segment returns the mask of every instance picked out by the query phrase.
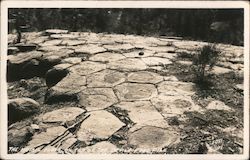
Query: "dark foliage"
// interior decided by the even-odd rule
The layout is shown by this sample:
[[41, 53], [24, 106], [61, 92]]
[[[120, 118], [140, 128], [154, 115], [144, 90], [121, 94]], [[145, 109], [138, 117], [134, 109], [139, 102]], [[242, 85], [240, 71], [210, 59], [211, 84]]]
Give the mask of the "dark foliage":
[[22, 9], [15, 8], [17, 9], [9, 9], [9, 32], [11, 32], [15, 29], [19, 35], [21, 31], [39, 31], [51, 28], [67, 29], [71, 31], [83, 31], [102, 32], [127, 34], [150, 35], [159, 35], [182, 36], [190, 39], [229, 43], [239, 45], [243, 44], [243, 9], [149, 9], [151, 8], [143, 9], [110, 9], [106, 8], [102, 9], [80, 9], [58, 8], [54, 9], [48, 8], [38, 9], [34, 8]]

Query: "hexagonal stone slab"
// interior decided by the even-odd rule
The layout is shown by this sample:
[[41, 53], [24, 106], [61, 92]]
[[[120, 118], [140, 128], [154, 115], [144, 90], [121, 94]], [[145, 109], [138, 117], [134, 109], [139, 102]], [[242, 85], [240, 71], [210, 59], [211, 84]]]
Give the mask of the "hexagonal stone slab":
[[154, 107], [149, 101], [136, 101], [134, 102], [121, 102], [115, 105], [115, 106], [128, 111], [129, 118], [135, 123], [139, 124], [143, 124], [146, 125], [148, 121], [150, 123], [152, 122], [150, 121], [159, 120], [164, 120], [162, 116]]
[[44, 47], [49, 46], [54, 46], [59, 45], [62, 41], [63, 40], [56, 39], [55, 40], [51, 40], [45, 41], [45, 42], [40, 44], [40, 46]]
[[104, 52], [106, 51], [106, 49], [97, 45], [92, 45], [88, 44], [90, 45], [84, 45], [76, 47], [75, 50], [76, 53], [80, 53], [93, 54]]
[[82, 62], [82, 58], [76, 57], [68, 57], [70, 58], [66, 58], [61, 61], [64, 63], [76, 64]]
[[165, 94], [166, 95], [193, 95], [195, 92], [195, 84], [190, 82], [180, 82], [168, 81], [164, 81], [159, 83], [157, 89], [158, 87], [158, 92], [161, 93]]
[[223, 102], [216, 100], [211, 102], [207, 105], [206, 109], [213, 110], [220, 110], [229, 111], [233, 111], [233, 109], [228, 106]]
[[41, 118], [43, 122], [66, 122], [75, 120], [76, 117], [85, 112], [85, 110], [77, 107], [66, 107], [59, 109], [49, 112], [45, 113]]
[[126, 80], [126, 76], [125, 73], [120, 72], [112, 70], [105, 70], [100, 72], [99, 72], [91, 74], [92, 75], [87, 76], [87, 86], [90, 87], [112, 87], [121, 83], [125, 81]]
[[146, 126], [136, 131], [129, 135], [129, 144], [135, 146], [136, 148], [143, 149], [161, 149], [164, 147], [169, 146], [179, 141], [179, 137], [178, 133], [173, 131], [156, 127]]
[[116, 51], [129, 50], [135, 48], [135, 47], [129, 44], [117, 44], [113, 45], [104, 45], [103, 47], [107, 49], [107, 50]]
[[87, 61], [85, 61], [81, 63], [70, 68], [69, 67], [69, 71], [73, 72], [80, 75], [87, 75], [92, 73], [97, 72], [101, 70], [106, 69], [106, 65], [104, 64], [99, 63], [95, 62]]
[[147, 50], [138, 50], [134, 51], [125, 53], [122, 54], [126, 57], [133, 58], [142, 57], [146, 57], [153, 56], [155, 53], [155, 51]]
[[166, 65], [171, 64], [173, 63], [168, 59], [166, 58], [154, 57], [144, 57], [146, 58], [142, 58], [142, 61], [148, 65], [149, 66]]
[[170, 96], [161, 94], [151, 99], [152, 104], [157, 108], [165, 118], [169, 118], [169, 117], [181, 115], [186, 111], [202, 111], [202, 108], [194, 104], [194, 103], [191, 98], [192, 97], [186, 96]]
[[143, 83], [153, 83], [153, 84], [157, 83], [161, 81], [163, 81], [163, 77], [156, 73], [145, 71], [140, 71], [138, 72], [134, 72], [129, 74], [128, 77], [128, 81], [132, 82]]
[[99, 142], [91, 146], [90, 146], [83, 148], [78, 149], [77, 152], [79, 154], [90, 153], [97, 154], [108, 154], [115, 153], [118, 149], [115, 145], [109, 142], [105, 141], [101, 142]]
[[108, 63], [107, 68], [112, 69], [124, 71], [132, 71], [145, 70], [147, 67], [143, 61], [139, 59], [135, 58], [126, 58], [128, 59], [124, 59]]
[[89, 60], [93, 61], [108, 62], [116, 61], [118, 60], [123, 59], [126, 57], [121, 54], [113, 53], [106, 52], [104, 53], [100, 53], [90, 57]]
[[75, 40], [63, 40], [60, 44], [60, 45], [71, 46], [75, 46], [80, 45], [85, 43], [85, 41]]
[[42, 132], [38, 134], [35, 134], [32, 138], [28, 143], [26, 147], [21, 150], [21, 152], [29, 151], [29, 150], [31, 151], [36, 148], [35, 147], [39, 146], [43, 144], [47, 144], [49, 143], [56, 138], [61, 135], [66, 131], [66, 128], [61, 126], [59, 126], [55, 127], [47, 128], [45, 132]]
[[146, 84], [128, 83], [124, 83], [122, 84], [115, 87], [115, 88], [118, 98], [123, 101], [127, 101], [142, 100], [147, 100], [157, 95], [157, 90], [154, 85], [150, 84]]
[[158, 53], [157, 53], [153, 56], [158, 57], [163, 57], [164, 58], [171, 59], [171, 60], [176, 58], [178, 56], [175, 54], [164, 52], [160, 52]]
[[45, 33], [48, 34], [65, 34], [69, 32], [68, 30], [54, 29], [49, 29], [45, 30]]
[[80, 93], [79, 94], [79, 102], [82, 106], [86, 107], [86, 109], [87, 111], [91, 111], [95, 110], [104, 109], [110, 106], [118, 101], [112, 89], [110, 88], [86, 88]]
[[116, 117], [112, 114], [106, 111], [102, 110], [99, 111], [95, 111], [91, 112], [90, 117], [83, 121], [77, 133], [77, 138], [81, 141], [83, 141], [88, 144], [91, 140], [96, 139], [107, 139], [114, 133], [126, 124], [123, 123]]

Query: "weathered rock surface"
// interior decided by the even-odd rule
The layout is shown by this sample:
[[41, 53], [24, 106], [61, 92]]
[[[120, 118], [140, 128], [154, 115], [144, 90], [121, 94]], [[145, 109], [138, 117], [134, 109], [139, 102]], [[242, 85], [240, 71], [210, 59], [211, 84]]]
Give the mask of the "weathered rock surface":
[[107, 66], [107, 68], [112, 69], [123, 71], [133, 71], [144, 70], [148, 67], [146, 65], [142, 60], [134, 58], [126, 58], [128, 59], [117, 60], [119, 61], [110, 62]]
[[83, 90], [79, 94], [79, 103], [86, 108], [87, 111], [90, 111], [104, 109], [110, 106], [118, 101], [112, 89], [110, 88], [87, 88]]
[[86, 142], [88, 144], [91, 140], [96, 139], [105, 139], [109, 138], [109, 137], [123, 126], [126, 125], [120, 121], [120, 120], [110, 113], [106, 111], [102, 110], [100, 111], [95, 111], [91, 112], [90, 117], [84, 121], [81, 125], [79, 130], [77, 133], [77, 138], [82, 141]]
[[80, 154], [91, 154], [89, 153], [96, 154], [108, 154], [115, 153], [118, 149], [115, 145], [109, 142], [105, 141], [101, 142], [99, 142], [91, 146], [90, 146], [83, 148], [78, 149], [77, 153]]
[[121, 83], [125, 81], [126, 80], [126, 76], [125, 73], [120, 72], [112, 70], [105, 70], [100, 72], [99, 72], [91, 74], [92, 75], [87, 76], [87, 86], [90, 87], [112, 87]]
[[157, 90], [154, 85], [150, 84], [144, 84], [128, 83], [124, 83], [120, 85], [117, 85], [115, 88], [116, 93], [118, 97], [121, 101], [127, 101], [142, 100], [146, 100], [150, 99], [155, 96], [157, 95]]
[[115, 53], [104, 52], [106, 53], [100, 53], [92, 56], [92, 58], [91, 56], [89, 60], [93, 61], [106, 62], [110, 62], [120, 60], [125, 58], [126, 57], [121, 54]]
[[69, 32], [68, 30], [54, 29], [48, 29], [44, 32], [49, 35], [54, 34], [65, 34]]
[[8, 119], [9, 123], [12, 123], [21, 120], [34, 114], [39, 112], [39, 103], [32, 99], [24, 97], [25, 98], [21, 98], [11, 99], [8, 101]]
[[171, 64], [173, 63], [168, 59], [166, 58], [154, 57], [144, 57], [146, 58], [142, 58], [143, 63], [144, 62], [149, 66], [166, 65]]
[[76, 119], [75, 118], [85, 112], [86, 111], [82, 109], [77, 107], [65, 107], [63, 108], [49, 112], [45, 113], [41, 118], [42, 122], [47, 122], [51, 123], [56, 122], [64, 123], [68, 121], [72, 121]]
[[26, 144], [31, 138], [33, 134], [31, 131], [28, 126], [27, 127], [19, 128], [15, 128], [8, 130], [8, 145], [11, 147], [20, 147]]
[[184, 96], [178, 96], [176, 95], [172, 96], [161, 94], [156, 97], [151, 99], [152, 104], [153, 104], [165, 118], [170, 117], [181, 115], [183, 115], [184, 112], [189, 111], [202, 111], [202, 108], [194, 104], [194, 103], [191, 98], [192, 97]]
[[213, 110], [221, 110], [228, 111], [232, 111], [233, 109], [228, 106], [224, 103], [220, 101], [216, 100], [211, 102], [207, 105], [206, 109]]
[[158, 90], [160, 93], [164, 93], [166, 95], [193, 95], [195, 92], [195, 85], [193, 83], [189, 82], [175, 82], [169, 81], [165, 81], [158, 84]]
[[177, 142], [178, 142], [179, 138], [178, 133], [177, 133], [173, 131], [156, 127], [146, 126], [148, 127], [144, 127], [137, 131], [136, 131], [129, 135], [129, 143], [130, 145], [134, 145], [136, 148], [143, 149], [161, 149], [166, 146], [169, 146]]
[[43, 145], [48, 145], [55, 139], [59, 136], [63, 134], [66, 130], [66, 128], [61, 126], [59, 126], [55, 127], [47, 128], [46, 131], [36, 134], [32, 137], [31, 141], [29, 141], [26, 147], [21, 150], [21, 153], [29, 152], [33, 152], [36, 147]]
[[76, 47], [75, 50], [76, 53], [81, 53], [92, 54], [90, 55], [103, 52], [107, 51], [106, 50], [106, 49], [102, 47], [94, 45], [88, 44], [90, 45], [84, 45]]
[[163, 77], [156, 73], [145, 71], [140, 71], [138, 72], [133, 72], [128, 75], [128, 81], [132, 82], [143, 83], [151, 83], [155, 84], [160, 82], [163, 81]]
[[87, 61], [86, 61], [79, 63], [80, 64], [74, 66], [70, 68], [69, 69], [70, 72], [75, 72], [73, 73], [79, 74], [79, 76], [89, 75], [89, 74], [100, 71], [106, 69], [106, 65], [104, 64], [99, 63], [95, 62]]
[[142, 57], [146, 57], [153, 56], [155, 53], [155, 51], [147, 50], [138, 50], [134, 51], [125, 53], [122, 54], [126, 57], [133, 58]]

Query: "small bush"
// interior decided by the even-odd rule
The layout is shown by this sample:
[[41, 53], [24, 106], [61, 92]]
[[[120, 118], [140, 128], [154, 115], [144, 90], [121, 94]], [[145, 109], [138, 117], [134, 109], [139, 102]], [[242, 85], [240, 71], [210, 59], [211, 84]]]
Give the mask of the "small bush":
[[193, 69], [195, 73], [196, 77], [196, 82], [201, 84], [207, 82], [207, 79], [210, 71], [211, 71], [218, 61], [220, 56], [221, 51], [217, 49], [215, 45], [211, 44], [207, 45], [206, 45], [199, 49], [198, 48], [198, 52], [193, 58]]

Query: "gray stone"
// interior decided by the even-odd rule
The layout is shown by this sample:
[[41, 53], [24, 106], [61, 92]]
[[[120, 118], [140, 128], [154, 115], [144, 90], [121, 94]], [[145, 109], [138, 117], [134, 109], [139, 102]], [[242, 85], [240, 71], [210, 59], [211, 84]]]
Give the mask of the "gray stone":
[[89, 144], [90, 141], [94, 139], [107, 139], [114, 133], [124, 126], [125, 124], [120, 121], [120, 120], [110, 113], [106, 111], [102, 110], [98, 111], [96, 111], [90, 112], [90, 117], [84, 121], [83, 122], [80, 127], [80, 128], [77, 133], [77, 138], [82, 141], [83, 141], [88, 144]]
[[74, 46], [81, 45], [85, 43], [85, 41], [75, 40], [63, 40], [60, 44], [60, 45], [69, 46]]
[[64, 64], [65, 63], [76, 64], [82, 62], [82, 58], [76, 57], [68, 57], [70, 58], [66, 58], [62, 60]]
[[45, 41], [45, 42], [40, 44], [40, 46], [44, 47], [51, 46], [56, 46], [60, 44], [61, 44], [62, 40], [54, 39], [56, 40], [51, 40]]
[[79, 102], [82, 106], [86, 107], [86, 110], [89, 111], [104, 109], [110, 106], [118, 101], [112, 89], [110, 88], [87, 88], [83, 90], [79, 93]]
[[13, 64], [21, 64], [25, 62], [29, 61], [33, 59], [41, 58], [43, 54], [42, 52], [36, 51], [30, 51], [32, 52], [20, 53], [19, 53], [15, 55], [9, 55], [8, 58], [8, 63]]
[[164, 77], [163, 77], [165, 81], [180, 81], [176, 78], [178, 77], [172, 76], [166, 76]]
[[59, 109], [49, 112], [48, 112], [41, 116], [42, 123], [43, 122], [57, 122], [64, 123], [66, 122], [75, 120], [77, 116], [78, 116], [85, 112], [86, 111], [82, 109], [77, 107], [65, 107], [60, 109]]
[[66, 150], [70, 148], [76, 141], [77, 143], [77, 139], [74, 137], [69, 137], [71, 138], [67, 138], [67, 139], [63, 141], [62, 145], [60, 147], [61, 150]]
[[106, 53], [101, 53], [94, 55], [89, 58], [89, 60], [93, 61], [108, 62], [116, 61], [122, 59], [123, 59], [126, 57], [121, 54], [114, 53], [104, 52]]
[[48, 144], [59, 136], [63, 134], [66, 130], [66, 128], [61, 126], [59, 126], [55, 127], [47, 128], [46, 131], [39, 133], [34, 135], [30, 141], [28, 143], [26, 147], [21, 150], [21, 152], [27, 151], [27, 150], [31, 151], [37, 147], [44, 144]]
[[129, 135], [129, 144], [135, 146], [136, 148], [143, 149], [161, 149], [164, 147], [170, 146], [170, 145], [174, 144], [179, 141], [179, 134], [173, 131], [156, 127], [146, 126], [136, 131]]
[[105, 70], [100, 72], [99, 72], [91, 74], [92, 75], [87, 76], [87, 83], [88, 87], [112, 87], [121, 83], [125, 81], [126, 80], [126, 76], [125, 73], [119, 72], [112, 70]]
[[138, 50], [134, 51], [125, 53], [122, 54], [126, 57], [133, 58], [142, 57], [146, 57], [153, 56], [155, 53], [155, 51], [147, 50]]
[[157, 95], [157, 90], [154, 85], [150, 84], [144, 84], [128, 83], [124, 83], [120, 85], [117, 85], [115, 88], [118, 98], [123, 101], [127, 101], [142, 100], [147, 100]]
[[53, 51], [47, 52], [43, 55], [46, 56], [44, 57], [53, 55], [56, 56], [54, 55], [61, 57], [59, 58], [64, 58], [69, 57], [72, 53], [73, 55], [74, 51], [70, 49], [64, 48], [61, 49], [56, 51]]
[[220, 110], [229, 111], [233, 111], [233, 109], [228, 106], [224, 103], [220, 101], [216, 100], [211, 102], [207, 105], [206, 109], [213, 110]]
[[146, 58], [142, 58], [143, 63], [144, 62], [149, 66], [166, 65], [171, 64], [173, 63], [168, 59], [166, 58], [154, 57], [144, 57]]
[[113, 45], [104, 45], [103, 47], [107, 49], [109, 51], [118, 51], [129, 50], [135, 48], [135, 47], [129, 44], [117, 44]]
[[39, 103], [34, 100], [30, 98], [23, 97], [23, 98], [10, 99], [8, 102], [8, 119], [9, 123], [15, 122], [23, 119], [30, 116], [35, 114], [39, 112]]
[[164, 81], [158, 84], [158, 92], [163, 93], [166, 95], [193, 95], [195, 92], [195, 84], [194, 84], [190, 82], [176, 82], [168, 81]]
[[83, 148], [78, 149], [77, 153], [80, 154], [91, 154], [89, 153], [96, 154], [110, 154], [115, 153], [118, 149], [115, 145], [109, 142], [105, 141], [101, 142], [99, 142], [91, 146], [90, 146]]
[[228, 73], [233, 71], [230, 69], [225, 68], [216, 66], [214, 67], [213, 68], [211, 72], [215, 74], [223, 74]]
[[69, 34], [53, 34], [49, 37], [55, 39], [76, 39], [80, 36], [77, 35]]
[[[152, 125], [152, 122], [155, 121], [159, 122], [160, 121], [158, 120], [164, 121], [163, 117], [162, 116], [154, 107], [150, 102], [151, 101], [137, 101], [133, 102], [121, 102], [115, 105], [115, 106], [128, 111], [129, 118], [135, 123], [138, 125], [138, 124], [143, 125]], [[159, 123], [157, 123], [156, 125], [157, 127]]]
[[29, 141], [33, 134], [29, 128], [28, 125], [27, 127], [19, 128], [13, 128], [9, 130], [8, 131], [8, 143], [9, 147], [20, 147], [24, 145]]
[[15, 54], [20, 51], [19, 50], [17, 47], [16, 47], [8, 47], [8, 55]]
[[195, 105], [190, 96], [180, 96], [176, 95], [174, 96], [170, 96], [161, 94], [156, 97], [151, 99], [152, 104], [156, 107], [159, 112], [166, 118], [172, 117], [180, 115], [183, 115], [184, 112], [189, 111], [202, 111], [201, 107]]
[[166, 58], [171, 60], [176, 58], [177, 56], [178, 55], [174, 54], [166, 52], [159, 52], [157, 53], [153, 56], [158, 57]]
[[92, 74], [92, 73], [100, 71], [106, 69], [106, 65], [105, 64], [97, 63], [99, 62], [83, 61], [85, 62], [81, 62], [81, 63], [70, 68], [69, 69], [70, 72], [73, 72], [82, 76]]
[[76, 53], [80, 53], [93, 54], [104, 52], [106, 51], [106, 49], [97, 45], [93, 45], [87, 44], [89, 45], [84, 45], [76, 47], [75, 50]]
[[163, 77], [156, 73], [145, 71], [140, 71], [138, 72], [134, 72], [129, 74], [128, 77], [128, 81], [132, 82], [143, 83], [153, 83], [153, 84], [157, 83], [161, 81], [163, 81]]
[[49, 35], [54, 34], [66, 34], [70, 31], [66, 30], [56, 29], [48, 29], [44, 31], [46, 32], [45, 33]]
[[177, 61], [175, 62], [183, 65], [192, 65], [192, 61], [190, 61], [184, 60], [186, 61], [183, 60], [181, 61]]
[[126, 58], [128, 59], [117, 60], [119, 61], [110, 62], [107, 66], [107, 68], [112, 69], [124, 71], [132, 71], [145, 70], [147, 67], [143, 61], [139, 59], [133, 58]]

